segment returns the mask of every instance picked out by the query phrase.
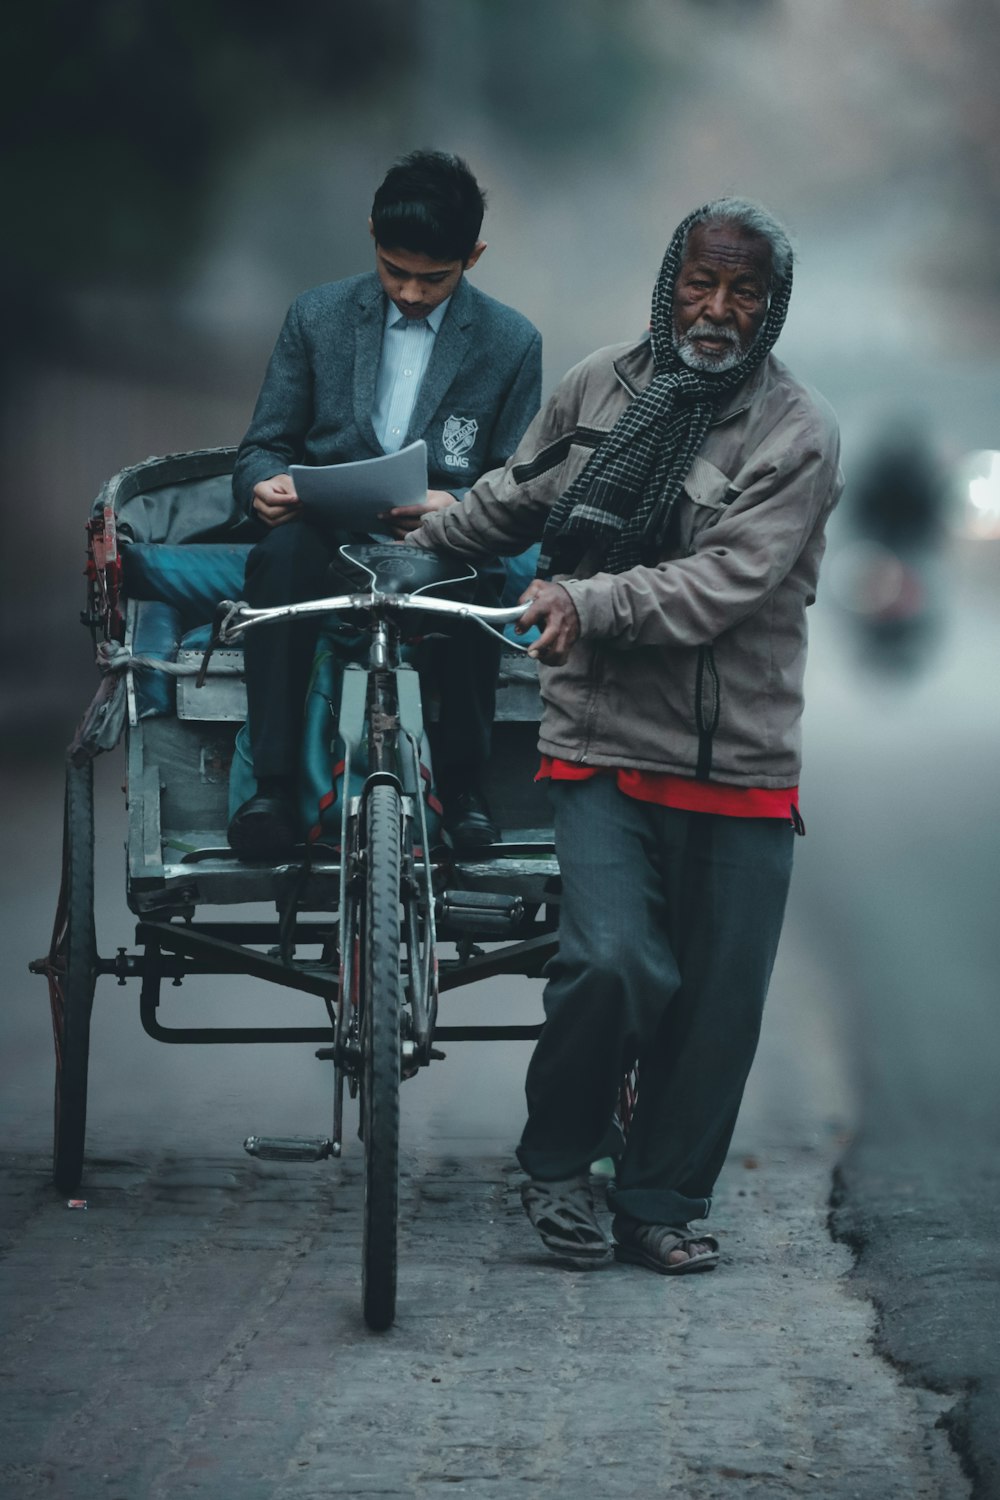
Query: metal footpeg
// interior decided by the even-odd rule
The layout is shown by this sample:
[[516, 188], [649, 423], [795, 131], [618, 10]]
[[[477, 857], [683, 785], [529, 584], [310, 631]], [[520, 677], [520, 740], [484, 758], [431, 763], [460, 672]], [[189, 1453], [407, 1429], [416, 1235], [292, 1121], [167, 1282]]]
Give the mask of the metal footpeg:
[[436, 905], [436, 918], [439, 926], [453, 932], [470, 932], [484, 936], [488, 934], [505, 935], [515, 930], [523, 919], [524, 905], [522, 897], [483, 891], [462, 891], [450, 890], [440, 897]]
[[320, 1161], [334, 1154], [331, 1140], [319, 1138], [273, 1138], [250, 1135], [244, 1141], [244, 1148], [250, 1155], [260, 1159], [280, 1161]]

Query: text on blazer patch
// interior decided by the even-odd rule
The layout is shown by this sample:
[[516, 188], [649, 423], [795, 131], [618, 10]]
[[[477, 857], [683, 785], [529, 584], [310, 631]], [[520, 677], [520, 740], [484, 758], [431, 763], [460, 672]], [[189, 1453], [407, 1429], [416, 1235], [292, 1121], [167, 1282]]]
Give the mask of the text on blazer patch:
[[456, 468], [469, 468], [467, 455], [474, 445], [478, 431], [478, 423], [475, 419], [450, 415], [444, 422], [442, 437], [443, 444], [446, 451], [445, 458], [446, 465]]

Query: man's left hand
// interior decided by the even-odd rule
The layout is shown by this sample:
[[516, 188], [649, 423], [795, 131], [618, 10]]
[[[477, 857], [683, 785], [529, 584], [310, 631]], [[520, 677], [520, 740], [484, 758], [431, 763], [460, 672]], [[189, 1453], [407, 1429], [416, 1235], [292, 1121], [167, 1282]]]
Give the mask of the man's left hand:
[[580, 635], [580, 623], [576, 608], [568, 592], [559, 584], [535, 579], [517, 601], [530, 606], [515, 624], [515, 633], [521, 634], [536, 624], [542, 632], [539, 638], [528, 647], [527, 654], [542, 661], [547, 666], [563, 665], [568, 658], [570, 649]]
[[396, 540], [401, 540], [420, 526], [424, 517], [456, 503], [455, 496], [446, 491], [428, 490], [426, 504], [395, 507], [378, 518], [387, 522], [390, 533]]

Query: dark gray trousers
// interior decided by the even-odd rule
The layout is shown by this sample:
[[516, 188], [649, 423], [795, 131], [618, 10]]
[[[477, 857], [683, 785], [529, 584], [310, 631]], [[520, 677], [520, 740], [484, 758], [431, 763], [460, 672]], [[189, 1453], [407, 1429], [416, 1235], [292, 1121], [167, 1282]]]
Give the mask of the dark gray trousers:
[[[744, 819], [676, 810], [638, 801], [619, 792], [612, 774], [581, 782], [550, 783], [563, 888], [558, 953], [549, 965], [544, 999], [546, 1022], [529, 1066], [526, 1084], [529, 1117], [517, 1154], [528, 1175], [545, 1181], [575, 1175], [603, 1156], [620, 1154], [611, 1208], [642, 1222], [679, 1224], [708, 1215], [714, 1185], [724, 1162], [758, 1040], [762, 1012], [779, 938], [791, 871], [794, 830], [779, 819]], [[621, 1076], [638, 1060], [640, 1094], [624, 1151], [615, 1115]]]

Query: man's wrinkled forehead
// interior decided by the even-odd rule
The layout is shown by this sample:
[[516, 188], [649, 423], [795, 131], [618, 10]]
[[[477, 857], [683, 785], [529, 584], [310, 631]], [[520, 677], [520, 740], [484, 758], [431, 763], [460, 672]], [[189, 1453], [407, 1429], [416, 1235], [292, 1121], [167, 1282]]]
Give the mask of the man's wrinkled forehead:
[[766, 285], [770, 283], [772, 268], [772, 251], [768, 240], [761, 235], [733, 221], [721, 220], [696, 224], [689, 232], [681, 264], [681, 272], [693, 265], [701, 263], [730, 271], [750, 271], [760, 276]]

